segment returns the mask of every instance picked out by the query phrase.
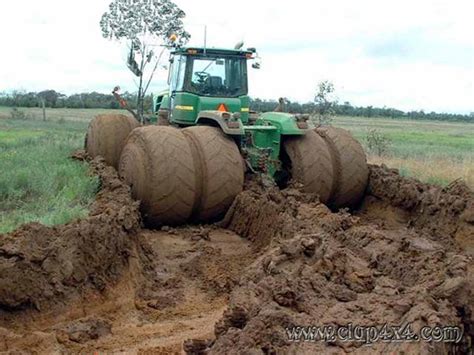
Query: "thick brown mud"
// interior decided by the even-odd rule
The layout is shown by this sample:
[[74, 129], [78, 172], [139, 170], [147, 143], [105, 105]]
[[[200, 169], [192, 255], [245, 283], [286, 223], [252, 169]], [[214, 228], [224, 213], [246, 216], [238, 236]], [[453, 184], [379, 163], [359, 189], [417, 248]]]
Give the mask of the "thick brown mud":
[[119, 180], [114, 169], [105, 165], [101, 158], [91, 161], [91, 170], [100, 177], [101, 189], [90, 209], [89, 217], [62, 226], [47, 227], [37, 223], [26, 224], [12, 233], [0, 236], [0, 316], [8, 311], [29, 308], [41, 309], [53, 303], [62, 302], [71, 297], [78, 296], [85, 287], [92, 287], [100, 290], [105, 288], [107, 284], [118, 280], [123, 272], [127, 269], [129, 256], [133, 246], [132, 237], [139, 230], [140, 222], [137, 203], [130, 198], [129, 188]]
[[[470, 216], [473, 206], [472, 193], [459, 182], [444, 189], [401, 177], [395, 170], [372, 166], [367, 196], [360, 211], [353, 214], [343, 211], [334, 214], [324, 206], [293, 190], [258, 195], [250, 191], [242, 192], [231, 210], [230, 228], [260, 244], [266, 240], [254, 263], [248, 267], [240, 280], [240, 285], [232, 291], [228, 310], [215, 327], [216, 340], [208, 345], [209, 353], [337, 353], [341, 352], [410, 353], [439, 353], [472, 351], [473, 317], [472, 243], [474, 228]], [[462, 327], [465, 333], [464, 341], [454, 346], [446, 343], [409, 342], [375, 343], [368, 346], [359, 341], [310, 342], [294, 342], [289, 339], [286, 328], [297, 326], [345, 325], [349, 324], [371, 326], [411, 324], [415, 332], [424, 326], [451, 325]]]
[[[282, 191], [265, 187], [256, 180], [249, 180], [223, 220], [217, 225], [164, 227], [159, 230], [141, 229], [137, 203], [131, 200], [129, 190], [118, 178], [116, 172], [97, 159], [90, 164], [103, 183], [88, 218], [52, 228], [30, 223], [12, 233], [0, 236], [0, 352], [52, 353], [101, 352], [155, 354], [183, 353], [248, 354], [297, 353], [401, 353], [464, 353], [472, 350], [474, 298], [473, 264], [474, 250], [473, 193], [460, 181], [443, 189], [400, 176], [396, 171], [371, 165], [369, 186], [360, 210], [332, 212], [314, 196], [300, 192], [297, 185]], [[460, 344], [417, 342], [376, 342], [368, 346], [356, 341], [294, 342], [289, 339], [286, 328], [294, 326], [343, 325], [350, 324], [369, 326], [411, 324], [415, 331], [426, 325], [459, 325], [465, 332]]]

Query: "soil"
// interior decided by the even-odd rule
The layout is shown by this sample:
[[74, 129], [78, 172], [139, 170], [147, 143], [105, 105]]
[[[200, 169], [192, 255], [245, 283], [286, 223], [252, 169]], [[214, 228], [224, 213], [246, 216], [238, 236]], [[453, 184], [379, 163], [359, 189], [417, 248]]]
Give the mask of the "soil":
[[[11, 233], [0, 236], [0, 353], [85, 353], [188, 354], [356, 353], [472, 353], [474, 297], [474, 195], [460, 180], [443, 189], [400, 176], [397, 171], [383, 166], [370, 166], [368, 188], [361, 206], [355, 211], [332, 212], [312, 194], [301, 192], [301, 186], [294, 184], [283, 190], [267, 187], [255, 178], [249, 178], [222, 221], [213, 225], [165, 226], [155, 230], [145, 229], [141, 223], [138, 203], [132, 200], [129, 188], [119, 179], [115, 170], [106, 166], [100, 157], [90, 161], [92, 171], [101, 178], [101, 188], [87, 218], [56, 227], [28, 224]], [[460, 344], [418, 342], [390, 343], [377, 342], [368, 346], [357, 342], [290, 342], [284, 327], [327, 324], [342, 325], [348, 324], [371, 325], [412, 323], [414, 329], [427, 325], [459, 325], [465, 332]], [[75, 159], [86, 159], [86, 155], [77, 153]]]

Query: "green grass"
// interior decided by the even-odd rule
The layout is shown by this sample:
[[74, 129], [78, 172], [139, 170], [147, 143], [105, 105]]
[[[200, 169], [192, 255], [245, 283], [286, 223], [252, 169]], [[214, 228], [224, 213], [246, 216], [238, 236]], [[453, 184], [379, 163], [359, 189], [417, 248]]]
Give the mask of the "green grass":
[[84, 163], [74, 161], [69, 158], [70, 152], [83, 146], [84, 132], [88, 123], [69, 121], [48, 121], [0, 119], [0, 233], [8, 232], [27, 222], [37, 221], [46, 225], [62, 224], [87, 215], [88, 207], [92, 201], [98, 186], [98, 178], [88, 175], [88, 166]]

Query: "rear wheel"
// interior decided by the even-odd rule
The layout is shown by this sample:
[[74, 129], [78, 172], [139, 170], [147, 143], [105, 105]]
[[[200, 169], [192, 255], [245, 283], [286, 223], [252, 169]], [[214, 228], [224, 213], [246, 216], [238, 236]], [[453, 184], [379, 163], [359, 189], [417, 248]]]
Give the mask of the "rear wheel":
[[289, 159], [289, 170], [293, 179], [300, 182], [304, 185], [303, 189], [304, 191], [318, 194], [321, 202], [327, 203], [330, 198], [333, 187], [333, 167], [330, 153], [327, 145], [321, 137], [313, 131], [309, 131], [305, 135], [285, 137], [283, 147]]
[[183, 224], [190, 218], [197, 196], [198, 180], [191, 150], [190, 145], [181, 130], [167, 126], [148, 126], [134, 129], [131, 133], [123, 150], [120, 160], [119, 172], [121, 177], [131, 186], [133, 197], [141, 201], [141, 208], [143, 217], [146, 223], [152, 226]]
[[243, 161], [238, 148], [234, 141], [223, 133], [219, 128], [207, 126], [195, 126], [181, 130], [191, 144], [192, 152], [196, 166], [197, 178], [200, 182], [199, 187], [199, 198], [196, 199], [193, 216], [197, 220], [203, 221], [215, 219], [223, 215], [231, 205], [236, 195], [242, 191], [244, 178], [244, 168]]
[[128, 135], [133, 129], [139, 126], [139, 124], [134, 118], [120, 114], [103, 114], [97, 116], [90, 122], [86, 136], [85, 143], [85, 148], [89, 155], [93, 158], [99, 155], [105, 159], [106, 163], [116, 168], [118, 167], [120, 155]]
[[327, 143], [329, 147], [334, 167], [335, 185], [329, 204], [333, 208], [346, 207], [354, 207], [362, 198], [368, 182], [368, 168], [364, 151], [359, 142], [346, 130], [334, 127], [317, 128], [316, 131]]

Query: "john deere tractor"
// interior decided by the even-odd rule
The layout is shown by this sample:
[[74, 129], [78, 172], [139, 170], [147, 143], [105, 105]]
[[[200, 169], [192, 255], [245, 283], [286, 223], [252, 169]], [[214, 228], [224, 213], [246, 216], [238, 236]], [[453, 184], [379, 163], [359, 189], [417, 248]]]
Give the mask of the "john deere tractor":
[[347, 131], [335, 127], [315, 128], [307, 116], [280, 112], [252, 113], [249, 109], [247, 62], [255, 58], [255, 49], [220, 49], [187, 47], [174, 49], [170, 56], [169, 88], [153, 98], [154, 123], [142, 126], [132, 117], [114, 114], [97, 116], [90, 124], [86, 139], [86, 148], [91, 156], [102, 155], [109, 164], [117, 168], [121, 177], [131, 186], [133, 196], [141, 202], [141, 208], [145, 221], [152, 225], [170, 225], [196, 221], [212, 221], [222, 216], [242, 189], [246, 172], [261, 174], [264, 180], [283, 186], [292, 179], [301, 182], [305, 191], [318, 194], [321, 201], [332, 208], [353, 207], [360, 201], [367, 184], [368, 172], [365, 155], [361, 146]]

